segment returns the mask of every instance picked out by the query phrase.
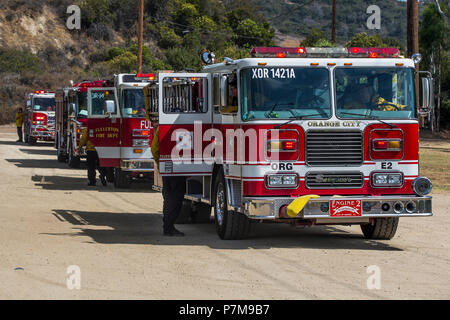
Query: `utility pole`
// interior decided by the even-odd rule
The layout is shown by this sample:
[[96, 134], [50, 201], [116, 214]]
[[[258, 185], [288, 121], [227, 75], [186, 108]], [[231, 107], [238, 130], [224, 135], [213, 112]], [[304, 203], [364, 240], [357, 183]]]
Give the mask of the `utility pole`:
[[[419, 40], [418, 33], [419, 29], [418, 8], [418, 0], [407, 0], [407, 56], [410, 57], [415, 53], [419, 53]], [[420, 66], [416, 65], [416, 85], [417, 91], [419, 88], [419, 67]], [[423, 117], [419, 116], [419, 126], [423, 127], [424, 124]], [[417, 97], [417, 106], [419, 109], [419, 97]]]
[[142, 69], [143, 59], [142, 55], [143, 47], [143, 26], [144, 6], [144, 0], [139, 0], [140, 4], [139, 5], [139, 13], [138, 34], [138, 73], [142, 73]]
[[331, 41], [332, 43], [336, 43], [336, 0], [333, 0], [332, 3], [332, 30]]

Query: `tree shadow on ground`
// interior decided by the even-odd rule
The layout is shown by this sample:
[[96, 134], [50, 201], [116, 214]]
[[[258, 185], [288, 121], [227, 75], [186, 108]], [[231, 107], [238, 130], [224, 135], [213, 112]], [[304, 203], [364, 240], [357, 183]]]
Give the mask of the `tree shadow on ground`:
[[216, 233], [214, 224], [189, 224], [176, 226], [188, 235], [182, 238], [162, 237], [162, 215], [157, 213], [141, 214], [84, 211], [72, 210], [56, 210], [52, 213], [59, 221], [71, 223], [74, 227], [74, 233], [51, 233], [46, 235], [59, 236], [86, 236], [92, 239], [92, 242], [106, 244], [164, 245], [207, 246], [214, 249], [240, 249], [297, 248], [326, 249], [399, 251], [403, 250], [392, 246], [385, 242], [364, 239], [361, 234], [355, 234], [329, 226], [316, 226], [312, 228], [295, 228], [285, 224], [265, 223], [254, 223], [248, 239], [236, 241], [228, 241], [220, 240]]

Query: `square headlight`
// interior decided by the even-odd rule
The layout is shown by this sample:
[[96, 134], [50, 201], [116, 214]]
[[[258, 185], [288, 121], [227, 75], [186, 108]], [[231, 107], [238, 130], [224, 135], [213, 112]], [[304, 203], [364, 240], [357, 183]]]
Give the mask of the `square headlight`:
[[269, 175], [267, 178], [267, 186], [270, 188], [292, 188], [297, 186], [298, 184], [298, 179], [297, 175], [293, 174], [289, 174], [285, 175], [281, 174], [272, 174], [274, 175]]
[[372, 183], [374, 187], [401, 187], [403, 183], [403, 174], [401, 173], [374, 173], [372, 177]]
[[149, 140], [147, 139], [133, 139], [133, 147], [148, 147], [149, 145]]

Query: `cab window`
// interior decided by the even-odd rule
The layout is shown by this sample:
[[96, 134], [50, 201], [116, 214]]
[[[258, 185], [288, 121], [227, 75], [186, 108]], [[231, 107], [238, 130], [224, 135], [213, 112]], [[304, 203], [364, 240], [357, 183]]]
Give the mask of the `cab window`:
[[164, 79], [163, 112], [167, 114], [199, 113], [206, 113], [208, 109], [207, 98], [207, 78], [174, 78], [168, 77]]

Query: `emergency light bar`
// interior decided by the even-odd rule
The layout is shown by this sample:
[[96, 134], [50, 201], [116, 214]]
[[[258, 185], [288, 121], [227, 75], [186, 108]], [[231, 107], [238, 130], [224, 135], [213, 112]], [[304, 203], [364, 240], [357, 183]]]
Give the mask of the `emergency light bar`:
[[155, 80], [155, 75], [153, 74], [146, 74], [140, 73], [136, 75], [137, 80], [143, 80], [143, 79], [152, 81]]
[[299, 47], [256, 47], [251, 50], [250, 54], [253, 57], [257, 57], [261, 58], [265, 57], [270, 58], [304, 58], [308, 57], [325, 58], [397, 58], [400, 56], [400, 52], [398, 48], [363, 48], [359, 47], [343, 48], [325, 48], [307, 47], [309, 48]]
[[251, 50], [250, 55], [253, 57], [272, 57], [283, 58], [287, 56], [291, 56], [298, 57], [304, 55], [306, 55], [306, 49], [302, 47], [295, 48], [289, 47], [256, 47]]

